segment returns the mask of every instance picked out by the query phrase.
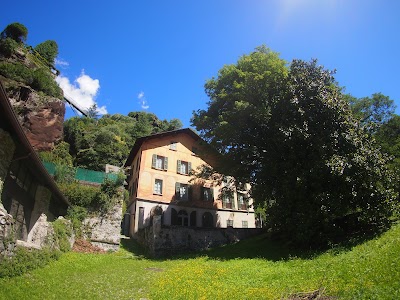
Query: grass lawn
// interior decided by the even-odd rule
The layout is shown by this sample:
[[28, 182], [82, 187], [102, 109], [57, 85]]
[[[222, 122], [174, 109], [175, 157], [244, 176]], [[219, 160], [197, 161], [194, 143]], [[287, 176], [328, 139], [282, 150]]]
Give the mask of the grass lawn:
[[126, 247], [117, 253], [109, 254], [83, 254], [70, 252], [45, 267], [17, 277], [0, 279], [0, 299], [173, 299], [283, 299], [296, 292], [306, 292], [323, 288], [325, 296], [335, 296], [341, 299], [400, 299], [400, 223], [379, 237], [349, 249], [336, 249], [308, 258], [297, 257], [262, 236], [246, 241], [194, 255], [166, 260], [151, 260], [139, 255], [138, 250]]

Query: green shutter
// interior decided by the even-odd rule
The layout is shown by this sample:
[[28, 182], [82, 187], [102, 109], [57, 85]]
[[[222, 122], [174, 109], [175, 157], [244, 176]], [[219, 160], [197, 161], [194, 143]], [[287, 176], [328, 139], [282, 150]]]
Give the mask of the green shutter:
[[210, 189], [211, 199], [212, 203], [214, 200], [214, 191], [212, 187]]
[[152, 156], [152, 168], [156, 168], [156, 162], [157, 156], [158, 155], [154, 154]]
[[177, 173], [181, 173], [181, 160], [177, 160]]
[[191, 162], [188, 162], [188, 171], [187, 169], [189, 175], [191, 172]]
[[204, 196], [205, 188], [203, 187], [201, 187], [201, 200], [203, 200], [204, 202], [205, 198]]
[[164, 157], [164, 170], [168, 170], [168, 157]]

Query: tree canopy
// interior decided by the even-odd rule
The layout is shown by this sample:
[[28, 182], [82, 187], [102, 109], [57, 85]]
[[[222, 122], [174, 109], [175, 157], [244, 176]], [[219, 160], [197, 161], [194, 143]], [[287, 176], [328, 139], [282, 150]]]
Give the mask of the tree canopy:
[[94, 170], [103, 171], [106, 164], [121, 166], [127, 157], [137, 138], [159, 132], [180, 129], [183, 124], [177, 119], [168, 120], [159, 120], [155, 114], [143, 112], [131, 112], [126, 116], [119, 114], [110, 115], [108, 114], [96, 119], [85, 117], [76, 117], [68, 119], [64, 123], [64, 141], [70, 145], [70, 152], [74, 159], [74, 165]]
[[274, 52], [262, 45], [250, 54], [242, 56], [235, 65], [225, 65], [218, 73], [218, 77], [206, 81], [205, 90], [210, 99], [207, 109], [194, 112], [192, 122], [203, 138], [212, 144], [224, 157], [216, 172], [234, 176], [238, 182], [250, 182], [255, 203], [267, 203], [267, 218], [270, 228], [295, 243], [301, 245], [316, 245], [325, 244], [366, 224], [379, 226], [385, 223], [391, 214], [395, 194], [392, 187], [392, 176], [386, 166], [387, 159], [376, 147], [374, 140], [369, 138], [364, 127], [354, 118], [348, 103], [331, 72], [318, 65], [316, 59], [309, 62], [294, 59], [289, 65]]
[[34, 49], [45, 59], [46, 59], [49, 64], [54, 64], [55, 58], [57, 57], [58, 53], [58, 45], [55, 41], [51, 40], [47, 40], [47, 41], [41, 43], [37, 45]]
[[19, 43], [22, 43], [26, 41], [28, 33], [28, 29], [22, 24], [17, 22], [7, 25], [6, 27], [2, 32], [0, 35], [2, 39], [10, 38]]

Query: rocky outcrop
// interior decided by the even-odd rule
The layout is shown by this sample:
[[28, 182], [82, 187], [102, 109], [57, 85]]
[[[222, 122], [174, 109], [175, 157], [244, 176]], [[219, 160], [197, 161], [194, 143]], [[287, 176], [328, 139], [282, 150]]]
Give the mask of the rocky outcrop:
[[62, 140], [63, 134], [63, 124], [65, 112], [65, 104], [62, 100], [52, 97], [47, 96], [37, 92], [31, 88], [12, 81], [6, 80], [5, 85], [7, 94], [28, 139], [35, 150], [40, 151], [46, 151], [52, 149], [58, 142]]

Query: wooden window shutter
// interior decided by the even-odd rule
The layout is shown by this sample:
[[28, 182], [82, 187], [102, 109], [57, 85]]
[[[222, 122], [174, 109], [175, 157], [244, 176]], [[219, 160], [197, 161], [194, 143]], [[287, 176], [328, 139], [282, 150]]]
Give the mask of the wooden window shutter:
[[188, 162], [188, 167], [187, 174], [190, 174], [191, 172], [191, 162]]
[[152, 168], [156, 168], [156, 164], [157, 156], [158, 155], [154, 154], [152, 156]]
[[177, 160], [177, 173], [181, 173], [181, 160]]
[[192, 198], [193, 193], [193, 189], [192, 185], [188, 185], [188, 200], [190, 201]]
[[210, 189], [211, 199], [212, 203], [214, 200], [214, 191], [212, 187]]
[[164, 170], [168, 170], [168, 157], [164, 157]]
[[180, 183], [176, 182], [175, 187], [175, 197], [178, 201], [180, 198]]
[[205, 192], [205, 188], [203, 187], [201, 187], [201, 200], [205, 201], [203, 200], [205, 200], [205, 194], [204, 196]]

